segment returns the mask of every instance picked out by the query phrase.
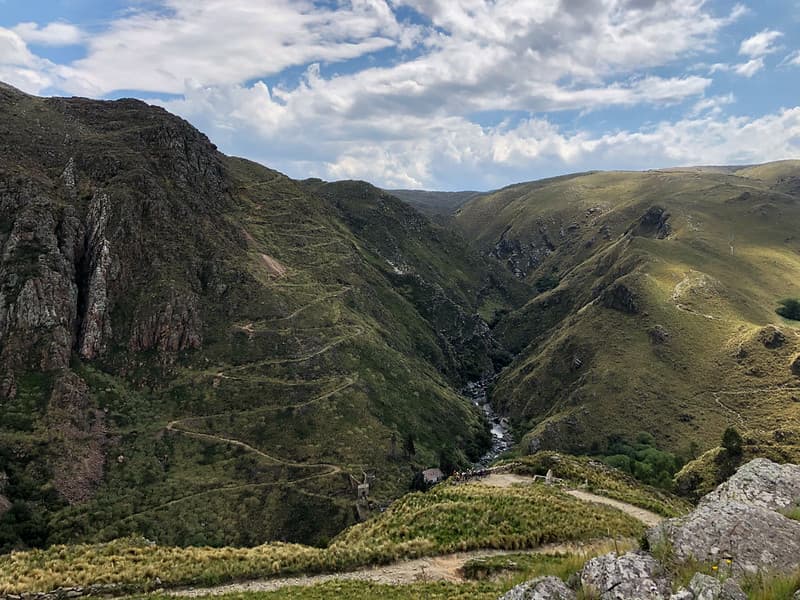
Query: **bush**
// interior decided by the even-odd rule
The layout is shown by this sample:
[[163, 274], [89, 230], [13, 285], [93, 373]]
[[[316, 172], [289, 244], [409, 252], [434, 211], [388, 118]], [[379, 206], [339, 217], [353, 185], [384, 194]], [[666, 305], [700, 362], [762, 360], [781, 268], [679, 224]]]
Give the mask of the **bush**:
[[785, 299], [780, 302], [781, 306], [775, 312], [784, 318], [793, 320], [800, 321], [800, 299]]
[[608, 439], [606, 451], [600, 455], [604, 463], [632, 475], [638, 480], [650, 485], [668, 489], [672, 488], [672, 477], [681, 467], [681, 461], [672, 453], [660, 450], [656, 446], [655, 438], [645, 431], [637, 434], [635, 442], [631, 442], [620, 436], [614, 436]]
[[723, 434], [722, 441], [722, 445], [731, 457], [736, 457], [741, 456], [743, 451], [743, 440], [741, 436], [734, 427], [728, 427]]
[[552, 274], [547, 274], [537, 279], [534, 284], [538, 292], [542, 293], [549, 290], [553, 289], [559, 285], [560, 281], [556, 275]]

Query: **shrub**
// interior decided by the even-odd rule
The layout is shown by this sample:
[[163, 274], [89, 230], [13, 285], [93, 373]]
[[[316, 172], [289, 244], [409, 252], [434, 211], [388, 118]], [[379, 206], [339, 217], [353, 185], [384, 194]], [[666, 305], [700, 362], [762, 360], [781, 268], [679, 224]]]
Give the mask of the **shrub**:
[[681, 461], [672, 453], [660, 450], [655, 445], [655, 438], [647, 432], [640, 432], [633, 443], [620, 436], [614, 436], [608, 439], [606, 451], [600, 454], [603, 462], [626, 473], [647, 484], [667, 489], [672, 488], [672, 478], [681, 466]]
[[556, 275], [552, 274], [547, 274], [537, 279], [534, 284], [538, 292], [542, 293], [543, 292], [553, 289], [559, 285], [560, 281]]
[[800, 299], [785, 299], [780, 302], [781, 306], [775, 312], [784, 318], [788, 319], [800, 321]]

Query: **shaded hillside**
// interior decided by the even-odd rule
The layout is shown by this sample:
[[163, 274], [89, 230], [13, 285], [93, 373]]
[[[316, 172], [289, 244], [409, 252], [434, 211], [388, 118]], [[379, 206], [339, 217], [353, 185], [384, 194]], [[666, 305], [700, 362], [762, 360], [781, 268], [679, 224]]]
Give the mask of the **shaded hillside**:
[[453, 375], [475, 380], [494, 372], [496, 367], [505, 366], [511, 357], [492, 336], [487, 323], [496, 321], [499, 315], [510, 306], [521, 306], [529, 298], [529, 287], [521, 283], [464, 243], [463, 238], [452, 230], [433, 223], [405, 203], [365, 182], [343, 181], [334, 183], [310, 184], [314, 192], [331, 201], [340, 213], [343, 221], [358, 238], [363, 248], [394, 286], [437, 331], [452, 363]]
[[392, 195], [409, 204], [424, 214], [433, 217], [441, 218], [450, 216], [459, 208], [474, 198], [481, 196], [483, 192], [470, 191], [446, 192], [419, 190], [386, 190]]
[[[484, 259], [468, 260], [457, 238], [417, 240], [413, 256], [391, 255], [403, 264], [450, 253], [457, 277], [417, 267], [413, 282], [421, 289], [436, 289], [451, 313], [465, 316], [458, 330], [441, 331], [367, 239], [328, 199], [272, 170], [220, 154], [203, 134], [163, 110], [132, 100], [39, 99], [0, 87], [0, 493], [0, 548], [74, 540], [104, 540], [135, 532], [166, 544], [252, 544], [274, 539], [321, 543], [355, 520], [355, 478], [370, 477], [372, 500], [383, 504], [406, 490], [417, 468], [437, 463], [442, 452], [462, 462], [480, 455], [489, 437], [479, 413], [455, 391], [465, 379], [493, 369], [497, 346], [476, 314], [488, 297], [500, 309], [509, 298]], [[431, 227], [424, 218], [397, 202], [385, 207], [381, 217]], [[462, 339], [474, 357], [468, 368], [460, 367], [456, 354]], [[364, 206], [363, 220], [379, 216]]]
[[500, 378], [491, 397], [497, 407], [511, 415], [524, 438], [525, 449], [549, 448], [603, 452], [611, 440], [633, 439], [638, 431], [652, 432], [660, 446], [690, 454], [718, 443], [724, 427], [734, 425], [746, 432], [800, 429], [800, 368], [796, 367], [800, 348], [800, 322], [786, 320], [774, 313], [781, 299], [800, 296], [800, 162], [790, 161], [740, 169], [689, 169], [632, 173], [618, 172], [581, 174], [513, 186], [469, 202], [455, 217], [460, 228], [522, 280], [532, 283], [539, 293], [521, 309], [506, 316], [494, 333], [520, 356]]

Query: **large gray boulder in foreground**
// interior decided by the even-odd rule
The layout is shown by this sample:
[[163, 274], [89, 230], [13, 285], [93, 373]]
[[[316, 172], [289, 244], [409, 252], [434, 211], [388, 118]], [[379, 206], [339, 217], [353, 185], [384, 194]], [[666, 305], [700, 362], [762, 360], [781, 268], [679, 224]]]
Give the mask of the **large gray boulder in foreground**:
[[800, 467], [793, 465], [779, 465], [765, 459], [757, 459], [740, 468], [730, 479], [704, 498], [693, 512], [683, 517], [668, 520], [649, 531], [647, 535], [651, 548], [666, 543], [678, 561], [695, 560], [720, 564], [735, 576], [763, 571], [788, 573], [800, 568], [800, 522], [788, 518], [776, 510], [796, 506], [800, 500]]
[[798, 505], [800, 501], [800, 466], [791, 464], [781, 465], [760, 457], [751, 461], [738, 469], [732, 477], [703, 498], [699, 506], [719, 504], [727, 502], [738, 502], [773, 510], [783, 510]]
[[499, 599], [501, 600], [575, 600], [577, 596], [575, 592], [565, 585], [561, 579], [553, 576], [541, 577], [519, 585], [513, 588]]
[[594, 558], [588, 561], [580, 573], [580, 581], [582, 586], [597, 592], [602, 600], [653, 599], [669, 598], [670, 594], [670, 581], [662, 565], [649, 554], [642, 552], [630, 552], [620, 556], [614, 553]]
[[723, 581], [705, 574], [696, 573], [689, 584], [688, 590], [681, 590], [670, 598], [670, 600], [747, 600], [747, 596], [739, 586], [733, 579], [727, 579]]

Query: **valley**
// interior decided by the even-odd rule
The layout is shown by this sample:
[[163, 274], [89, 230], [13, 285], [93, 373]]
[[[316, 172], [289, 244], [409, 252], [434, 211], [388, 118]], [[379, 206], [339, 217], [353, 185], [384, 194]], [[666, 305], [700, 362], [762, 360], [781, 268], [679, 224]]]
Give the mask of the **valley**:
[[[364, 181], [295, 180], [252, 161], [224, 155], [190, 123], [142, 101], [35, 97], [3, 84], [0, 88], [0, 553], [0, 596], [69, 589], [75, 594], [265, 594], [331, 597], [341, 589], [355, 597], [495, 597], [538, 575], [568, 578], [594, 558], [638, 548], [666, 522], [680, 534], [704, 513], [704, 499], [740, 469], [752, 467], [764, 479], [781, 467], [749, 460], [767, 457], [780, 465], [800, 460], [800, 324], [789, 312], [800, 292], [800, 160], [753, 166], [580, 173], [483, 192], [384, 191]], [[793, 531], [793, 518], [773, 507], [765, 522]], [[677, 586], [685, 584], [677, 567], [661, 556]]]

